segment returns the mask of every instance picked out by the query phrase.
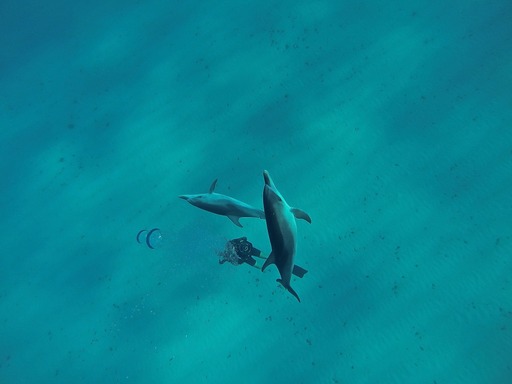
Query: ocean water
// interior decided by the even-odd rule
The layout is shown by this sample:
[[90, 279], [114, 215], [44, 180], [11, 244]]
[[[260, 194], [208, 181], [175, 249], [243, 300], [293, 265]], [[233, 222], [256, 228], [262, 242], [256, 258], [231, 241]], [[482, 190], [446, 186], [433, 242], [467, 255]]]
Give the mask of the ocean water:
[[[48, 1], [3, 0], [0, 4], [0, 220], [2, 239], [0, 262], [0, 383], [425, 383], [504, 384], [512, 382], [512, 5], [511, 1], [281, 1]], [[271, 250], [264, 219], [241, 218], [242, 229], [226, 218], [199, 209], [178, 198], [180, 194], [205, 193], [214, 179], [219, 179], [215, 190], [262, 209], [263, 170], [267, 168], [288, 203], [309, 213], [312, 223], [297, 221], [298, 249], [295, 262], [309, 271], [304, 277], [291, 279], [301, 303], [275, 281], [280, 276], [274, 265], [263, 272], [248, 265], [219, 264], [218, 253], [228, 239], [245, 236], [267, 256]], [[156, 250], [136, 242], [138, 231], [159, 228], [163, 237]]]

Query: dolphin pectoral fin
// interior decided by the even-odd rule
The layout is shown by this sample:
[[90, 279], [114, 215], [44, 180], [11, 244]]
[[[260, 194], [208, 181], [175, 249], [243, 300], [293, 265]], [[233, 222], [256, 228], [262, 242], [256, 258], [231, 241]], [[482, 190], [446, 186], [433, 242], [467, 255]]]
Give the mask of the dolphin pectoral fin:
[[209, 192], [210, 194], [213, 193], [216, 186], [216, 184], [218, 180], [219, 179], [215, 179], [212, 183], [210, 187]]
[[287, 289], [300, 303], [300, 299], [298, 295], [290, 285], [285, 285], [282, 280], [283, 279], [277, 279], [276, 281], [282, 284], [285, 289]]
[[291, 208], [291, 211], [296, 218], [298, 219], [302, 219], [306, 221], [311, 224], [311, 219], [309, 215], [305, 212], [304, 211], [297, 208]]
[[261, 269], [263, 273], [263, 271], [270, 265], [273, 264], [275, 264], [275, 258], [273, 253], [272, 251], [264, 263]]
[[240, 223], [239, 221], [240, 217], [236, 216], [227, 216], [233, 223], [239, 227], [243, 227]]

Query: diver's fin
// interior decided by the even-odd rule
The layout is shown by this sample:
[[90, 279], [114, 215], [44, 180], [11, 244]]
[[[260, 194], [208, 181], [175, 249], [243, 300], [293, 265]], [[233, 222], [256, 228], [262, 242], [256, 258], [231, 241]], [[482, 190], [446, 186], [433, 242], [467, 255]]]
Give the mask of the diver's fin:
[[264, 263], [261, 269], [263, 272], [269, 265], [274, 264], [275, 264], [275, 258], [274, 256], [272, 251]]
[[300, 299], [298, 295], [290, 285], [285, 285], [281, 279], [277, 279], [276, 281], [282, 284], [285, 289], [287, 289], [300, 303]]
[[294, 265], [293, 267], [292, 274], [300, 278], [302, 278], [308, 271], [305, 269], [297, 265]]
[[210, 187], [209, 192], [210, 194], [213, 193], [214, 189], [215, 189], [216, 185], [218, 179], [215, 179], [212, 183]]
[[244, 259], [244, 262], [254, 267], [256, 264], [256, 260], [252, 257], [250, 256], [246, 259]]
[[311, 219], [309, 215], [307, 213], [300, 209], [296, 208], [291, 208], [291, 211], [296, 218], [298, 219], [302, 219], [306, 221], [311, 224]]
[[239, 227], [243, 227], [240, 223], [239, 221], [240, 217], [236, 216], [227, 216], [233, 223]]

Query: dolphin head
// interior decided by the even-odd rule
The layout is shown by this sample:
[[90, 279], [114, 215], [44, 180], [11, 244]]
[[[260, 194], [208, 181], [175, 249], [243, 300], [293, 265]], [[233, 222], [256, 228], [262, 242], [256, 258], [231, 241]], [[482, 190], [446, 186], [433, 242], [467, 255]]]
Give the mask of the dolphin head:
[[266, 201], [273, 204], [279, 203], [283, 203], [285, 202], [283, 198], [280, 193], [275, 186], [271, 177], [270, 176], [269, 172], [265, 170], [263, 173], [264, 181], [265, 181], [264, 192], [264, 200], [268, 200]]
[[204, 194], [196, 194], [194, 195], [183, 195], [177, 196], [180, 198], [185, 200], [191, 204], [194, 205], [200, 205], [203, 200], [205, 196]]

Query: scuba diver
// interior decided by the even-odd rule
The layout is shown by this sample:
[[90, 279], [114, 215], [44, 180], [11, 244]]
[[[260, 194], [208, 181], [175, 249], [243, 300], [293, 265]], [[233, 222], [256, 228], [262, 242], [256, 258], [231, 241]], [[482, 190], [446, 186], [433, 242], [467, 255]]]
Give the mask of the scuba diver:
[[[217, 252], [219, 259], [219, 265], [228, 262], [236, 266], [245, 263], [257, 269], [261, 269], [261, 266], [257, 265], [256, 257], [263, 260], [267, 260], [267, 256], [264, 256], [259, 249], [255, 248], [247, 239], [247, 236], [226, 241], [223, 251]], [[154, 249], [161, 248], [165, 244], [165, 239], [159, 228], [154, 228], [149, 230], [145, 229], [140, 230], [136, 236], [136, 241], [140, 244], [144, 244], [150, 249]], [[294, 265], [292, 272], [292, 274], [300, 278], [302, 278], [308, 271], [298, 265]]]
[[[236, 266], [245, 263], [256, 268], [261, 269], [261, 267], [257, 265], [257, 260], [254, 258], [266, 259], [267, 257], [263, 256], [260, 250], [254, 247], [247, 239], [246, 237], [229, 240], [226, 244], [224, 250], [218, 253], [219, 259], [219, 265], [228, 262]], [[308, 271], [298, 265], [294, 265], [292, 273], [301, 279]]]

